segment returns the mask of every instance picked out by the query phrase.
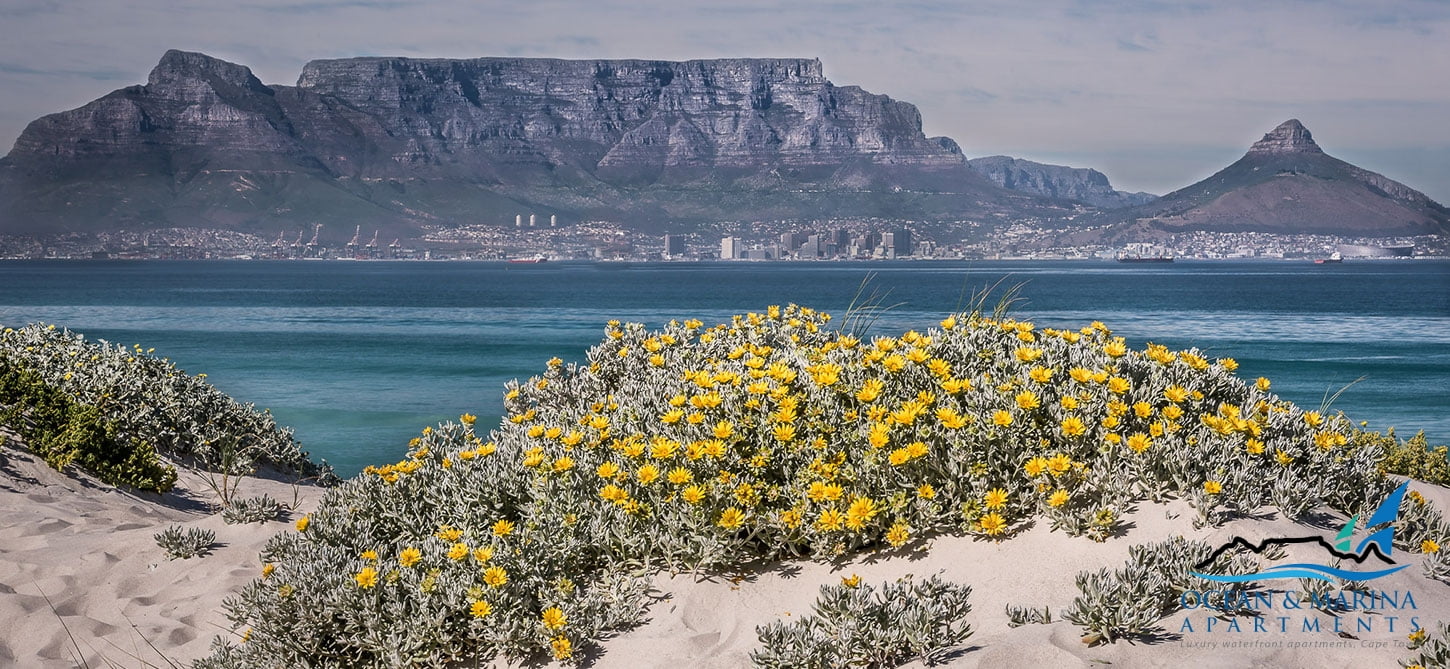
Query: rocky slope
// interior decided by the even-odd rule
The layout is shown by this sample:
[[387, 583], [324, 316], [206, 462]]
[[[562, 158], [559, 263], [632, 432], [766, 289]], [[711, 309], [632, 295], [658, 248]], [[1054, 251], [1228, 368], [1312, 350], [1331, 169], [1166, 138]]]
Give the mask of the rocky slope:
[[1128, 239], [1147, 230], [1172, 231], [1203, 230], [1333, 234], [1359, 236], [1385, 236], [1450, 233], [1450, 210], [1410, 187], [1325, 154], [1301, 122], [1293, 118], [1270, 131], [1239, 160], [1206, 179], [1166, 195], [1146, 205], [1110, 213], [1106, 218], [1123, 222], [1116, 235]]
[[1051, 211], [1055, 204], [998, 188], [969, 168], [954, 141], [926, 137], [915, 106], [824, 79], [820, 61], [800, 59], [730, 59], [698, 61], [356, 58], [307, 63], [295, 86], [265, 85], [248, 68], [196, 53], [168, 51], [144, 84], [120, 89], [80, 108], [47, 116], [30, 124], [0, 165], [0, 233], [184, 225], [268, 232], [320, 221], [339, 234], [357, 222], [405, 235], [424, 224], [511, 223], [516, 213], [556, 214], [564, 222], [600, 217], [645, 225], [652, 221], [831, 216], [964, 217]]
[[1101, 208], [1110, 209], [1144, 204], [1157, 198], [1154, 194], [1142, 192], [1132, 193], [1113, 189], [1106, 175], [1093, 169], [1044, 164], [1008, 156], [992, 156], [968, 160], [968, 165], [998, 185], [1009, 189], [1047, 197], [1075, 201]]

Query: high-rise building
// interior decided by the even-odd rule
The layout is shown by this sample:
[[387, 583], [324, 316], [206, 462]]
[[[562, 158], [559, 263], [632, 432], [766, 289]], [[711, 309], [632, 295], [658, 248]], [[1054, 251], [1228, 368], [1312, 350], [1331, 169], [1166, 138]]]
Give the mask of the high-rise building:
[[723, 260], [730, 260], [740, 258], [743, 250], [740, 239], [732, 236], [722, 237], [720, 257]]
[[683, 255], [686, 250], [685, 237], [681, 235], [674, 235], [668, 234], [664, 236], [664, 250], [666, 254], [673, 256]]
[[[893, 256], [899, 257], [912, 255], [913, 251], [912, 235], [910, 230], [906, 229], [897, 229], [890, 233], [883, 235], [883, 245], [887, 245]], [[888, 234], [892, 238], [890, 242], [885, 240]]]

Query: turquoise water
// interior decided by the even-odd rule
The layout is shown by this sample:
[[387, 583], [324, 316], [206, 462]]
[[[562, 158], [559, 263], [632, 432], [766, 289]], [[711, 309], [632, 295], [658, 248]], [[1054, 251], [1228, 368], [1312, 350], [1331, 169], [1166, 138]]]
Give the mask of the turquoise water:
[[150, 347], [238, 398], [272, 410], [314, 456], [328, 459], [345, 475], [402, 456], [407, 440], [425, 425], [469, 412], [496, 423], [505, 381], [538, 373], [551, 356], [580, 361], [612, 317], [657, 327], [672, 318], [699, 318], [710, 324], [772, 304], [797, 303], [842, 315], [865, 279], [893, 307], [874, 327], [878, 334], [931, 326], [977, 291], [996, 284], [1022, 286], [1014, 313], [1044, 326], [1077, 328], [1099, 319], [1140, 348], [1147, 340], [1178, 348], [1195, 346], [1239, 360], [1241, 377], [1268, 376], [1281, 396], [1311, 407], [1351, 383], [1332, 406], [1379, 429], [1394, 426], [1404, 436], [1423, 429], [1438, 444], [1450, 439], [1450, 261], [1351, 262], [1328, 266], [1302, 262], [1183, 262], [1145, 267], [1106, 262], [967, 262], [569, 264], [342, 262], [0, 261], [0, 324], [46, 321], [101, 339]]

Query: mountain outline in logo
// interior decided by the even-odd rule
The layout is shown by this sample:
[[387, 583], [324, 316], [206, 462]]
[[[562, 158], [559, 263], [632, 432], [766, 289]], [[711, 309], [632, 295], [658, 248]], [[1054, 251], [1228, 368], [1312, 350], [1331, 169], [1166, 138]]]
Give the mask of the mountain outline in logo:
[[[1389, 556], [1393, 554], [1394, 523], [1398, 517], [1400, 506], [1409, 484], [1406, 480], [1378, 506], [1365, 524], [1366, 531], [1383, 525], [1385, 526], [1372, 532], [1350, 552], [1351, 539], [1359, 518], [1358, 514], [1350, 518], [1335, 537], [1333, 545], [1318, 535], [1272, 538], [1255, 543], [1238, 536], [1218, 548], [1189, 572], [1193, 576], [1220, 583], [1237, 583], [1262, 580], [1290, 578], [1310, 578], [1328, 581], [1337, 579], [1364, 581], [1380, 578], [1404, 569], [1409, 564], [1398, 564]], [[1271, 547], [1291, 544], [1317, 544], [1333, 557], [1363, 565], [1369, 558], [1374, 557], [1394, 567], [1374, 570], [1356, 571], [1322, 564], [1298, 563], [1279, 565], [1252, 574], [1215, 574], [1203, 572], [1223, 553], [1236, 547], [1242, 547], [1259, 555]]]

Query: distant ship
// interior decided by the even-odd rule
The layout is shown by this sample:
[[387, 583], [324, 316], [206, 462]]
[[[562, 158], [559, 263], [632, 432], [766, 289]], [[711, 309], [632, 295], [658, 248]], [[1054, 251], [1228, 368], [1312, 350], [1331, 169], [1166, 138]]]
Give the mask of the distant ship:
[[1121, 263], [1169, 263], [1174, 262], [1174, 258], [1170, 256], [1118, 256], [1117, 261]]
[[527, 258], [515, 258], [508, 261], [509, 263], [524, 264], [534, 264], [547, 262], [547, 258], [541, 254]]
[[1343, 255], [1337, 251], [1331, 254], [1328, 258], [1318, 258], [1314, 260], [1314, 264], [1320, 264], [1343, 263]]

